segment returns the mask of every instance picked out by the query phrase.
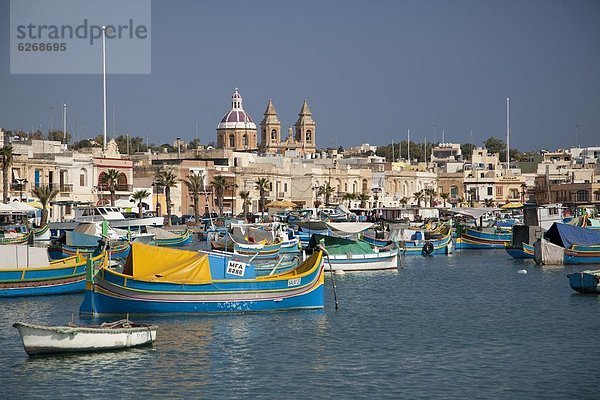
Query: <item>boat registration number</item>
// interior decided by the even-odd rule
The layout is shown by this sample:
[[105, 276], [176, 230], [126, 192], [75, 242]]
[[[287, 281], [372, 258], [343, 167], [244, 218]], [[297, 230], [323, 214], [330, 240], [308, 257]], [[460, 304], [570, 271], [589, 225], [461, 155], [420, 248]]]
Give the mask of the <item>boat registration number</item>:
[[232, 260], [229, 260], [227, 266], [226, 273], [231, 275], [240, 276], [244, 276], [245, 273], [246, 263], [241, 262]]
[[301, 279], [299, 278], [288, 279], [288, 287], [295, 286], [299, 285], [301, 283]]

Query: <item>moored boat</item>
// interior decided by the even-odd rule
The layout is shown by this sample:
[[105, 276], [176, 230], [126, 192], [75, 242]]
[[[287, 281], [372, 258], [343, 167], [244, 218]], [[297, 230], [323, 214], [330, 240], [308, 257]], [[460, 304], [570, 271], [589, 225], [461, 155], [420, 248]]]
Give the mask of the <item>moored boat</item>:
[[600, 231], [567, 224], [556, 223], [543, 235], [545, 236], [534, 243], [534, 258], [537, 265], [543, 265], [595, 264], [600, 262]]
[[587, 270], [585, 271], [572, 273], [567, 275], [571, 288], [576, 291], [582, 293], [600, 293], [600, 270]]
[[387, 248], [373, 248], [365, 241], [347, 239], [338, 237], [319, 235], [315, 234], [311, 238], [308, 249], [315, 249], [319, 245], [324, 248], [328, 255], [328, 260], [331, 264], [331, 268], [335, 271], [363, 271], [393, 269], [397, 269], [398, 251], [398, 247], [394, 244]]
[[84, 352], [114, 350], [134, 347], [151, 344], [156, 339], [157, 325], [137, 324], [125, 319], [110, 323], [105, 323], [95, 326], [76, 326], [72, 325], [62, 326], [46, 326], [19, 322], [12, 324], [20, 333], [25, 351], [30, 355], [76, 352]]
[[[83, 255], [79, 255], [50, 262], [48, 259], [47, 250], [43, 248], [37, 248], [20, 245], [18, 246], [3, 246], [0, 250], [0, 258], [6, 263], [4, 267], [0, 267], [0, 297], [8, 297], [59, 294], [81, 292], [85, 289], [86, 265], [86, 260]], [[100, 261], [105, 254], [101, 254], [92, 259], [93, 263]]]
[[323, 292], [324, 273], [322, 252], [318, 251], [296, 268], [286, 272], [269, 276], [257, 277], [253, 265], [235, 261], [218, 254], [203, 254], [196, 252], [132, 243], [131, 251], [122, 273], [109, 269], [106, 264], [95, 274], [89, 273], [85, 297], [80, 309], [81, 314], [111, 314], [198, 313], [249, 312], [323, 308], [324, 303]]

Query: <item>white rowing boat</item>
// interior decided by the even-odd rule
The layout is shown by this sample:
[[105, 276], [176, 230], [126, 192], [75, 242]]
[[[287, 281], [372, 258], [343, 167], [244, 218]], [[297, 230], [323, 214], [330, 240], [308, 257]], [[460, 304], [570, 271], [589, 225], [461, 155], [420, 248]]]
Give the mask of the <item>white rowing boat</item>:
[[151, 344], [156, 338], [157, 325], [136, 324], [126, 319], [110, 323], [105, 323], [95, 326], [48, 326], [38, 325], [21, 322], [14, 323], [13, 327], [17, 328], [21, 336], [25, 350], [30, 355], [70, 352], [85, 352], [111, 350], [127, 348]]

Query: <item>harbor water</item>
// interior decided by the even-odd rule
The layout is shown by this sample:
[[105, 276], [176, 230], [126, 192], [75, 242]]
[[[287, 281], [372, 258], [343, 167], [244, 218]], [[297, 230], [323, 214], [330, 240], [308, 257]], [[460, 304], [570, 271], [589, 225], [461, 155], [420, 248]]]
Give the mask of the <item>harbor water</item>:
[[139, 322], [152, 322], [160, 325], [155, 346], [116, 352], [29, 358], [24, 351], [17, 331], [10, 326], [17, 321], [51, 324], [67, 324], [74, 314], [76, 322], [95, 323], [101, 320], [79, 320], [77, 313], [83, 294], [48, 297], [0, 299], [0, 398], [234, 398], [316, 398], [573, 399], [597, 399], [600, 392], [600, 348], [596, 342], [600, 328], [600, 296], [578, 294], [569, 287], [567, 273], [600, 266], [538, 267], [531, 262], [512, 259], [503, 250], [465, 251], [449, 256], [403, 258], [399, 270], [335, 275], [340, 308], [335, 310], [330, 276], [326, 277], [325, 310], [218, 316], [156, 316], [135, 318]]

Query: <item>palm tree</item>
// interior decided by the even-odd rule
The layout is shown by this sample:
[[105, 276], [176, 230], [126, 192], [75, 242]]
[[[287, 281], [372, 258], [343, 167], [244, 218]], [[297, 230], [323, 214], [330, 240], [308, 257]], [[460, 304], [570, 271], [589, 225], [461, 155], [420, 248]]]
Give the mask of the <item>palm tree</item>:
[[484, 199], [484, 203], [485, 207], [493, 207], [494, 203], [493, 199], [489, 198], [485, 198], [487, 199]]
[[468, 192], [470, 196], [470, 207], [474, 207], [474, 198], [476, 194], [476, 188], [470, 188]]
[[261, 219], [264, 212], [265, 200], [265, 194], [269, 186], [269, 182], [268, 178], [259, 178], [255, 183], [255, 188], [260, 191], [259, 192], [260, 199], [259, 202], [259, 207], [261, 214]]
[[317, 196], [324, 195], [325, 197], [325, 205], [328, 206], [330, 205], [330, 198], [331, 196], [334, 191], [334, 188], [328, 183], [324, 183], [326, 184], [318, 188]]
[[446, 208], [446, 200], [448, 199], [449, 195], [449, 193], [441, 192], [440, 191], [440, 196], [443, 200], [443, 207]]
[[344, 193], [342, 197], [342, 200], [348, 201], [348, 208], [351, 208], [351, 201], [355, 199], [356, 198], [356, 194], [354, 193]]
[[369, 200], [370, 199], [370, 195], [367, 193], [361, 193], [356, 196], [356, 200], [360, 201], [360, 207], [362, 208], [366, 208], [366, 204]]
[[399, 201], [402, 206], [405, 206], [408, 202], [408, 198], [406, 197], [402, 197]]
[[421, 191], [413, 193], [413, 195], [415, 199], [417, 202], [417, 206], [420, 207], [421, 205], [421, 201], [424, 197], [425, 196], [423, 190], [421, 190]]
[[250, 198], [250, 192], [248, 191], [243, 190], [239, 192], [240, 199], [241, 198], [243, 202], [243, 204], [242, 202], [244, 218], [247, 218], [248, 211], [248, 207], [251, 203]]
[[56, 197], [59, 192], [57, 189], [52, 189], [47, 185], [42, 185], [33, 189], [31, 193], [37, 197], [42, 206], [42, 213], [41, 217], [40, 226], [44, 227], [46, 225], [48, 218], [48, 204]]
[[131, 196], [134, 201], [135, 199], [138, 203], [138, 218], [143, 218], [142, 206], [143, 200], [149, 196], [150, 196], [150, 193], [146, 190], [139, 190], [135, 192], [134, 192], [132, 196]]
[[123, 173], [115, 169], [109, 169], [101, 175], [101, 184], [106, 185], [109, 192], [110, 192], [110, 196], [111, 206], [115, 207], [115, 193], [118, 186], [118, 182], [119, 178]]
[[219, 209], [219, 215], [222, 216], [223, 214], [223, 209], [224, 191], [227, 184], [226, 178], [222, 175], [216, 175], [213, 179], [211, 183], [215, 191], [216, 196]]
[[194, 212], [196, 224], [199, 222], [199, 201], [200, 195], [204, 190], [204, 177], [202, 173], [197, 174], [192, 174], [188, 176], [186, 180], [183, 180], [183, 182], [187, 187], [189, 191], [193, 201]]
[[10, 166], [13, 160], [13, 150], [12, 146], [4, 146], [0, 150], [2, 166], [3, 180], [3, 202], [8, 204], [9, 198], [9, 181], [10, 183], [9, 170]]
[[165, 191], [166, 209], [167, 217], [167, 225], [170, 225], [172, 208], [171, 207], [171, 188], [177, 187], [177, 179], [173, 171], [169, 169], [163, 169], [157, 174], [156, 181], [159, 187], [164, 187]]
[[437, 194], [434, 188], [427, 188], [423, 191], [425, 196], [429, 196], [429, 206], [432, 207], [433, 207], [433, 199]]

